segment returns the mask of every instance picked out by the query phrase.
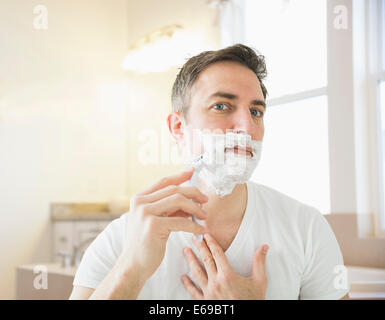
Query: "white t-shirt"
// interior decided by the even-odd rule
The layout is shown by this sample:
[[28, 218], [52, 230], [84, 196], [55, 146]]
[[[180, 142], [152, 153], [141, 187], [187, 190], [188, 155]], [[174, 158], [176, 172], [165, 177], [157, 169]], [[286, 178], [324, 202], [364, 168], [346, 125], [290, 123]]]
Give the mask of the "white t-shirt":
[[[335, 266], [343, 266], [343, 258], [338, 243], [332, 230], [324, 216], [317, 210], [263, 185], [247, 182], [248, 200], [243, 219], [235, 238], [225, 253], [231, 266], [241, 276], [250, 276], [252, 268], [252, 259], [256, 250], [265, 243], [270, 247], [266, 257], [266, 268], [267, 282], [266, 299], [340, 299], [349, 292], [348, 284], [345, 289], [335, 288], [335, 280], [341, 267]], [[138, 299], [165, 299], [169, 300], [192, 299], [181, 281], [182, 274], [187, 274], [194, 281], [183, 253], [185, 247], [191, 247], [201, 262], [199, 254], [192, 241], [192, 234], [180, 231], [171, 233], [168, 240], [164, 259], [159, 267], [147, 281], [139, 294]], [[110, 271], [123, 248], [125, 220], [129, 212], [110, 223], [87, 248], [74, 278], [73, 285], [96, 288]]]

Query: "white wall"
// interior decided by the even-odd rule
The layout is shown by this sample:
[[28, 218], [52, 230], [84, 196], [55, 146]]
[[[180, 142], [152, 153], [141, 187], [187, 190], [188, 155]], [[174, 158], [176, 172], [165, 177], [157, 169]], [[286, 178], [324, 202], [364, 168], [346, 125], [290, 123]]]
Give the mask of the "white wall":
[[[127, 138], [126, 123], [127, 103], [125, 98], [127, 82], [126, 75], [119, 68], [119, 62], [124, 55], [128, 42], [127, 15], [127, 4], [125, 0], [116, 0], [113, 5], [106, 1], [17, 1], [7, 0], [0, 3], [0, 224], [0, 298], [14, 298], [15, 265], [50, 261], [49, 203], [55, 201], [105, 201], [115, 194], [127, 192], [126, 154]], [[48, 11], [48, 30], [36, 30], [33, 25], [33, 8], [38, 4], [46, 4]]]
[[[137, 167], [135, 139], [130, 133], [146, 124], [149, 112], [143, 114], [144, 106], [151, 109], [153, 125], [158, 125], [170, 108], [170, 93], [172, 82], [177, 70], [153, 76], [132, 77], [119, 68], [130, 43], [146, 33], [169, 23], [176, 23], [203, 28], [211, 23], [212, 12], [206, 12], [205, 1], [152, 1], [104, 0], [62, 1], [58, 0], [42, 1], [21, 1], [5, 0], [0, 3], [0, 275], [0, 299], [10, 299], [14, 298], [15, 278], [15, 266], [27, 263], [40, 263], [50, 261], [49, 203], [56, 201], [70, 202], [107, 201], [115, 195], [128, 194], [140, 186], [139, 180], [145, 185], [160, 173], [156, 166], [149, 170]], [[33, 24], [34, 18], [33, 9], [38, 4], [46, 5], [48, 12], [48, 30], [36, 30]], [[140, 180], [141, 172], [153, 174]], [[135, 169], [133, 174], [128, 172], [130, 167]], [[190, 12], [197, 12], [195, 20]]]
[[[139, 75], [129, 74], [129, 108], [130, 124], [128, 128], [129, 132], [129, 142], [130, 148], [128, 156], [129, 171], [129, 193], [132, 194], [141, 190], [154, 183], [163, 176], [174, 174], [183, 166], [174, 164], [167, 160], [169, 150], [176, 146], [166, 128], [166, 118], [171, 109], [171, 92], [172, 86], [179, 69], [175, 67], [167, 72]], [[178, 23], [188, 32], [194, 31], [196, 35], [201, 36], [202, 44], [213, 49], [219, 49], [220, 43], [220, 35], [218, 27], [214, 25], [215, 17], [215, 11], [206, 5], [206, 0], [176, 0], [158, 1], [147, 0], [143, 1], [130, 1], [128, 7], [130, 37], [137, 39], [149, 32], [153, 31], [165, 25]], [[148, 129], [153, 130], [157, 133], [155, 145], [159, 147], [155, 155], [160, 163], [144, 165], [138, 157], [138, 150], [146, 143], [152, 143], [147, 139], [139, 140], [140, 133]]]
[[[327, 1], [328, 33], [328, 101], [329, 131], [330, 177], [331, 213], [356, 213], [356, 186], [355, 163], [354, 120], [353, 73], [353, 59], [352, 48], [353, 44], [352, 25], [352, 4], [351, 0], [338, 1], [334, 0]], [[346, 9], [348, 25], [346, 29], [337, 29], [334, 25], [335, 15], [334, 11], [336, 6], [341, 4]]]

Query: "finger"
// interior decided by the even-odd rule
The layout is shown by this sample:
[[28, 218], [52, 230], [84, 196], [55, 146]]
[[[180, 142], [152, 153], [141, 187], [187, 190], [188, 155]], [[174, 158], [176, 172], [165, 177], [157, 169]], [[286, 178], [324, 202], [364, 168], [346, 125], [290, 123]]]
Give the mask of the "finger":
[[189, 186], [184, 187], [175, 185], [170, 185], [166, 187], [156, 191], [143, 197], [144, 202], [148, 203], [157, 201], [175, 194], [179, 193], [188, 198], [200, 203], [204, 203], [208, 201], [207, 196], [200, 192], [200, 191], [197, 187]]
[[266, 243], [265, 245], [260, 246], [256, 251], [253, 258], [253, 269], [252, 276], [255, 278], [261, 278], [265, 277], [265, 269], [266, 257], [269, 247]]
[[217, 272], [221, 271], [225, 271], [232, 270], [232, 269], [225, 254], [223, 250], [216, 240], [210, 235], [206, 233], [204, 236], [204, 238], [211, 253], [216, 265], [217, 271]]
[[192, 274], [194, 278], [194, 279], [203, 290], [207, 285], [208, 279], [205, 270], [203, 269], [191, 248], [184, 248], [183, 252], [187, 261]]
[[205, 241], [199, 241], [194, 237], [193, 236], [193, 241], [196, 246], [197, 247], [204, 265], [209, 279], [213, 279], [216, 275], [217, 273], [217, 269], [216, 264], [210, 251]]
[[146, 204], [147, 209], [149, 214], [161, 216], [167, 216], [180, 210], [191, 215], [193, 215], [199, 219], [206, 219], [207, 215], [203, 209], [196, 203], [195, 203], [181, 194], [178, 193], [154, 202]]
[[191, 218], [191, 215], [181, 210], [179, 210], [175, 212], [168, 215], [168, 217], [178, 217]]
[[202, 291], [198, 289], [187, 275], [183, 275], [181, 278], [183, 284], [185, 288], [189, 293], [193, 299], [198, 300], [202, 300], [204, 297]]
[[139, 195], [146, 195], [152, 193], [169, 185], [178, 185], [190, 179], [193, 173], [193, 168], [190, 169], [182, 172], [176, 175], [171, 176], [163, 178], [153, 185], [147, 189], [141, 192], [137, 193]]
[[167, 229], [169, 233], [170, 232], [177, 231], [182, 231], [191, 233], [196, 234], [204, 234], [205, 230], [202, 226], [195, 222], [187, 218], [179, 217], [161, 217], [163, 218], [158, 218], [160, 223], [161, 227]]

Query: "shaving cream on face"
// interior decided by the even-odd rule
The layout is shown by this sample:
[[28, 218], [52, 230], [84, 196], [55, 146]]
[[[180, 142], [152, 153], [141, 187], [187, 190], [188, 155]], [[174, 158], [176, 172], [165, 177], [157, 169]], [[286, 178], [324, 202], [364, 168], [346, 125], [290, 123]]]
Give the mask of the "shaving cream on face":
[[[203, 151], [200, 161], [202, 162], [198, 175], [199, 179], [209, 187], [209, 189], [219, 196], [223, 197], [231, 193], [236, 185], [244, 183], [249, 180], [260, 159], [262, 146], [262, 141], [258, 141], [252, 140], [250, 135], [242, 134], [238, 134], [231, 132], [224, 134], [220, 134], [204, 133], [199, 130], [199, 136]], [[234, 153], [234, 147], [238, 147], [238, 150], [243, 149], [250, 148], [252, 155], [249, 155], [248, 152]]]

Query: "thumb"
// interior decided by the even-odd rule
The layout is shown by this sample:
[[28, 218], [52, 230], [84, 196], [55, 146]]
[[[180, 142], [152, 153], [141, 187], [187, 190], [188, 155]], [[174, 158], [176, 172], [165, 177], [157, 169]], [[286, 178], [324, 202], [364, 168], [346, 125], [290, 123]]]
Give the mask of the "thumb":
[[269, 247], [266, 243], [265, 245], [260, 246], [256, 251], [254, 255], [253, 260], [252, 277], [257, 279], [265, 276], [265, 265], [266, 257]]

